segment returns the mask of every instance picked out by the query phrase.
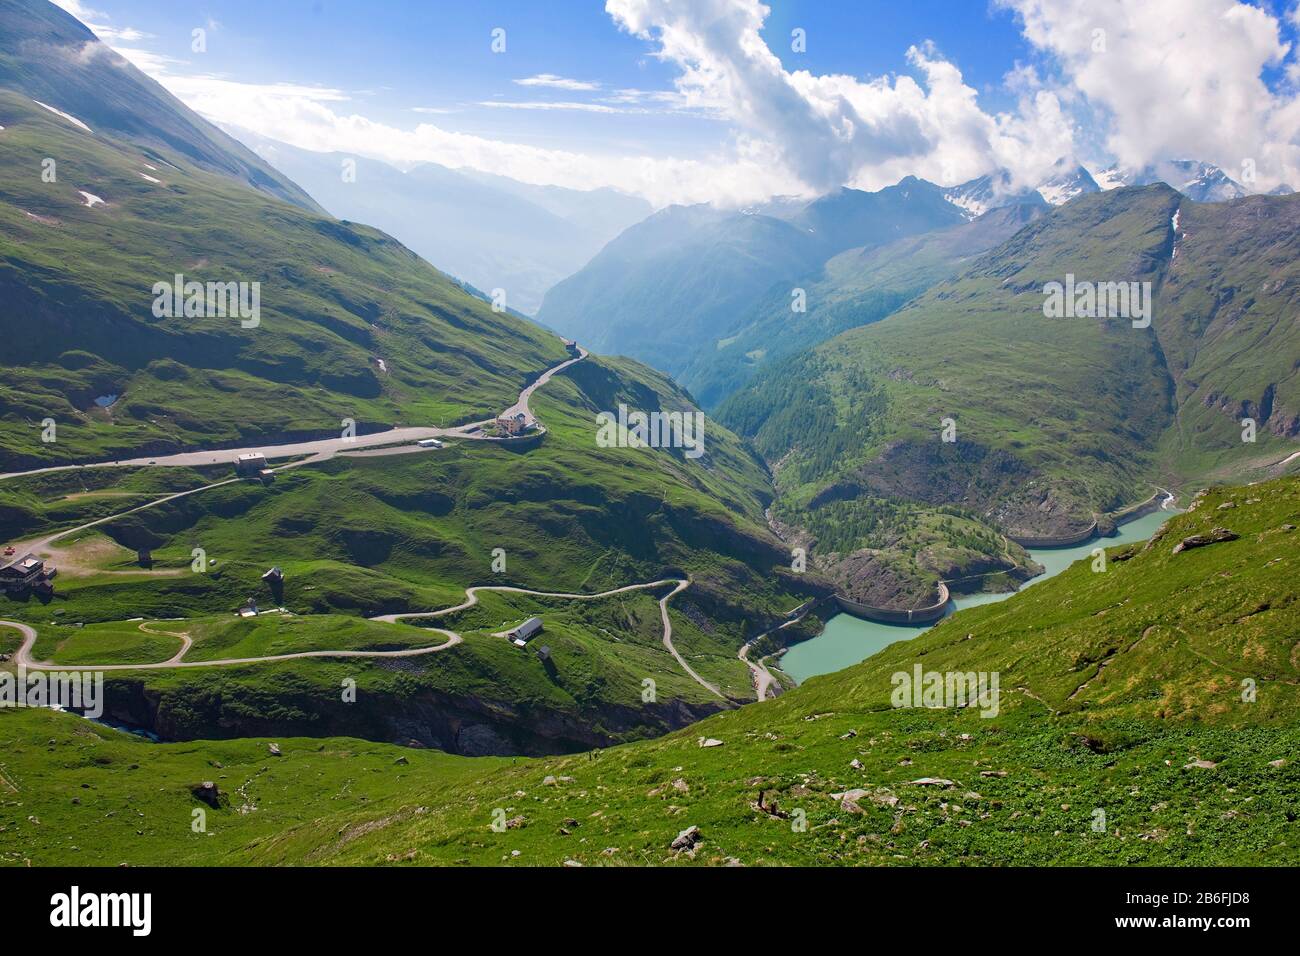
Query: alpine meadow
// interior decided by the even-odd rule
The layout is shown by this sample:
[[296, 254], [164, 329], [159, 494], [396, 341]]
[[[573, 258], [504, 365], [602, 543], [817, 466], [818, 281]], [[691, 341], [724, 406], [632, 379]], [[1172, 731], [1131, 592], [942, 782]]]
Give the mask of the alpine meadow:
[[[1137, 929], [1254, 930], [1288, 920], [1274, 868], [1300, 866], [1300, 200], [1300, 20], [1290, 0], [866, 0], [585, 0], [581, 2], [0, 0], [0, 852], [20, 928], [192, 939], [192, 899], [217, 893], [239, 866], [263, 903], [238, 909], [211, 938], [245, 939], [262, 916], [344, 895], [355, 912], [425, 908], [427, 896], [467, 896], [466, 911], [566, 906], [601, 889], [679, 895], [689, 869], [750, 868], [749, 892], [792, 902], [834, 867], [839, 891], [891, 894], [884, 926], [930, 918], [935, 899], [1016, 910], [999, 932], [1017, 941], [1068, 918], [1084, 939]], [[353, 932], [343, 917], [292, 917], [306, 938], [338, 943]]]

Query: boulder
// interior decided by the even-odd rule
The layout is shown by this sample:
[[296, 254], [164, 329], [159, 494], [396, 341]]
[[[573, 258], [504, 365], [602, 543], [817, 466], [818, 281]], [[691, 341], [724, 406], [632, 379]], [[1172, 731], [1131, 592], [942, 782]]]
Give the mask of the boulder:
[[702, 841], [702, 835], [698, 827], [693, 825], [679, 832], [679, 833], [669, 846], [672, 850], [679, 853], [693, 850]]
[[1212, 544], [1236, 540], [1240, 537], [1236, 533], [1224, 528], [1215, 528], [1208, 534], [1199, 534], [1186, 537], [1174, 547], [1173, 553], [1177, 554], [1187, 550], [1207, 546]]

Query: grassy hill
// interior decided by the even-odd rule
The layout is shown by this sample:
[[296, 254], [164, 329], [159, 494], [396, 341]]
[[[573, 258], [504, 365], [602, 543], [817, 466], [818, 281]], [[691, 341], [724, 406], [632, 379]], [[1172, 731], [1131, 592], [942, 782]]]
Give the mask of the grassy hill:
[[[1098, 515], [1147, 498], [1154, 488], [1264, 475], [1296, 447], [1296, 372], [1300, 365], [1300, 341], [1295, 324], [1282, 319], [1291, 303], [1298, 204], [1286, 196], [1200, 206], [1161, 184], [1081, 197], [1038, 220], [881, 322], [851, 331], [762, 372], [718, 412], [725, 423], [750, 438], [775, 468], [781, 495], [777, 514], [794, 527], [816, 524], [815, 511], [833, 502], [883, 500], [965, 508], [992, 530], [1014, 536], [1051, 537], [1084, 531]], [[1046, 318], [1043, 288], [1070, 275], [1083, 282], [1152, 282], [1154, 316], [1149, 328], [1134, 328], [1131, 319]], [[1258, 441], [1242, 443], [1240, 418], [1251, 410], [1259, 421]], [[945, 421], [951, 420], [953, 442], [942, 441]], [[858, 547], [878, 547], [865, 537]]]
[[[1211, 491], [1149, 546], [1112, 549], [1106, 572], [1092, 572], [1087, 561], [1002, 603], [971, 609], [846, 671], [811, 680], [777, 700], [717, 715], [679, 733], [604, 751], [538, 760], [467, 759], [347, 740], [279, 739], [283, 757], [270, 757], [264, 740], [153, 745], [65, 715], [31, 711], [0, 712], [0, 851], [10, 863], [298, 863], [587, 865], [744, 864], [1294, 865], [1299, 859], [1295, 710], [1300, 680], [1291, 646], [1298, 622], [1290, 568], [1300, 516], [1300, 482], [1289, 480]], [[966, 669], [1000, 674], [1000, 708], [988, 719], [973, 708], [893, 708], [893, 675], [920, 663], [927, 672]], [[207, 814], [207, 834], [191, 832], [192, 787], [211, 779], [225, 796]], [[1177, 542], [1220, 526], [1238, 539], [1173, 553]], [[703, 840], [692, 854], [669, 849], [677, 834], [695, 825]]]
[[[723, 428], [707, 423], [703, 456], [688, 459], [682, 449], [600, 448], [595, 415], [623, 404], [642, 411], [695, 408], [669, 380], [636, 362], [589, 358], [547, 384], [531, 405], [549, 429], [542, 444], [527, 451], [470, 440], [413, 455], [342, 454], [326, 464], [283, 471], [273, 484], [230, 483], [124, 516], [132, 508], [227, 477], [228, 465], [192, 470], [75, 470], [0, 483], [0, 535], [20, 544], [103, 517], [120, 516], [40, 549], [60, 571], [54, 598], [0, 597], [0, 614], [39, 628], [38, 655], [69, 662], [159, 663], [176, 653], [183, 633], [193, 639], [191, 662], [311, 651], [422, 648], [444, 640], [414, 625], [383, 625], [367, 616], [450, 607], [473, 585], [493, 584], [586, 594], [668, 578], [692, 580], [672, 606], [676, 649], [709, 687], [691, 678], [663, 645], [656, 591], [637, 592], [589, 605], [492, 596], [455, 623], [467, 639], [446, 651], [407, 658], [301, 659], [259, 665], [117, 673], [113, 682], [113, 712], [174, 738], [259, 732], [361, 735], [476, 753], [565, 751], [660, 733], [753, 694], [747, 667], [735, 657], [743, 641], [823, 587], [783, 572], [790, 555], [764, 526], [771, 485], [763, 463]], [[116, 64], [110, 52], [53, 6], [8, 2], [0, 9], [61, 48], [5, 37], [0, 64], [0, 330], [7, 343], [0, 375], [0, 470], [340, 433], [346, 418], [363, 431], [394, 425], [445, 425], [490, 417], [515, 401], [521, 388], [568, 355], [557, 336], [479, 299], [378, 229], [328, 218], [286, 181], [257, 178], [261, 162], [126, 68], [117, 82], [100, 74]], [[154, 285], [178, 274], [194, 280], [261, 284], [261, 320], [154, 315]], [[492, 635], [543, 611], [553, 655], [546, 663]], [[231, 614], [249, 598], [286, 606], [293, 616], [241, 624]], [[275, 564], [287, 575], [283, 596], [271, 594], [261, 575]], [[362, 689], [356, 706], [340, 707], [339, 683], [348, 676]], [[41, 440], [47, 418], [57, 425], [57, 442]], [[195, 549], [207, 553], [206, 569], [193, 571]]]
[[[554, 336], [506, 313], [497, 313], [385, 234], [270, 198], [227, 176], [205, 171], [176, 153], [167, 165], [133, 141], [87, 132], [15, 93], [0, 90], [0, 330], [8, 344], [0, 393], [0, 470], [65, 461], [104, 460], [186, 448], [294, 435], [333, 436], [352, 418], [362, 430], [394, 424], [448, 425], [505, 408], [528, 379], [564, 356]], [[239, 318], [155, 318], [153, 286], [178, 274], [199, 281], [261, 283], [261, 325], [243, 329]], [[57, 182], [41, 182], [42, 158], [57, 158]], [[57, 443], [41, 442], [42, 420], [57, 422]], [[89, 208], [83, 190], [104, 200]]]
[[[302, 660], [245, 666], [112, 675], [114, 711], [121, 720], [155, 729], [169, 738], [269, 732], [288, 734], [347, 733], [476, 753], [569, 750], [662, 732], [752, 694], [748, 670], [735, 656], [742, 643], [824, 586], [788, 572], [789, 554], [765, 528], [763, 510], [770, 498], [767, 474], [752, 453], [721, 428], [707, 427], [704, 456], [687, 460], [680, 449], [602, 448], [595, 444], [595, 414], [623, 403], [647, 409], [692, 407], [668, 379], [631, 361], [590, 358], [559, 375], [533, 396], [533, 408], [549, 428], [544, 443], [527, 451], [475, 441], [452, 442], [436, 452], [386, 457], [348, 456], [280, 474], [271, 486], [236, 482], [116, 519], [57, 542], [44, 552], [61, 571], [53, 601], [0, 599], [0, 616], [38, 627], [37, 658], [70, 663], [145, 663], [169, 659], [178, 641], [121, 622], [145, 616], [149, 631], [186, 632], [196, 641], [186, 660], [209, 660], [306, 651], [431, 646], [445, 639], [413, 625], [382, 625], [363, 617], [457, 605], [470, 585], [509, 585], [551, 592], [593, 593], [674, 576], [693, 581], [671, 604], [676, 647], [723, 698], [689, 679], [661, 644], [658, 589], [591, 604], [486, 594], [481, 608], [429, 624], [466, 632], [466, 644], [402, 662]], [[74, 526], [166, 493], [204, 484], [214, 476], [146, 470], [85, 470], [41, 475], [0, 484], [1, 529], [9, 541]], [[536, 613], [547, 621], [548, 666], [493, 635]], [[265, 607], [284, 604], [294, 617], [242, 623], [230, 614], [251, 595]], [[352, 675], [367, 691], [355, 707], [338, 707], [339, 675]], [[285, 571], [284, 594], [274, 597], [260, 575], [274, 564]], [[492, 735], [471, 738], [451, 729], [451, 715]], [[211, 562], [203, 574], [191, 569], [196, 547]], [[287, 685], [297, 688], [292, 706], [271, 691]], [[647, 677], [656, 682], [656, 701], [641, 699]], [[505, 554], [505, 571], [493, 572], [497, 548]], [[428, 715], [419, 720], [401, 715], [422, 708]], [[150, 551], [149, 567], [139, 565], [140, 550]]]
[[0, 87], [69, 114], [99, 135], [130, 140], [153, 162], [169, 165], [179, 159], [182, 165], [225, 175], [270, 195], [314, 211], [322, 211], [304, 191], [229, 136], [187, 108], [161, 86], [104, 44], [71, 14], [47, 0], [0, 0]]

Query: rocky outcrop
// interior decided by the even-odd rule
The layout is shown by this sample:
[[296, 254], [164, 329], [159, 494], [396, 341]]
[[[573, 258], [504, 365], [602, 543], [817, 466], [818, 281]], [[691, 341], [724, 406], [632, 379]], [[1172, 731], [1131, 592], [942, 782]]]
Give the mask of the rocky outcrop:
[[1229, 541], [1237, 540], [1240, 536], [1226, 528], [1216, 528], [1207, 534], [1197, 534], [1183, 538], [1173, 549], [1173, 555], [1192, 549]]
[[968, 441], [946, 443], [942, 441], [896, 441], [851, 475], [832, 484], [813, 497], [808, 506], [813, 509], [832, 502], [870, 496], [908, 500], [933, 505], [955, 505], [966, 508], [1015, 536], [1053, 538], [1075, 535], [1091, 527], [1094, 521], [1084, 493], [1067, 482], [1050, 480], [1011, 453]]

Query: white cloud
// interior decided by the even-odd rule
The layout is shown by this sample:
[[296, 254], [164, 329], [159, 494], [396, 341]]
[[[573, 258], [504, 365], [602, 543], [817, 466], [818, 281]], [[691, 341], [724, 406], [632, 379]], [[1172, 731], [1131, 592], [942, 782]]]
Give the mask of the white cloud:
[[598, 103], [549, 101], [512, 101], [490, 100], [480, 102], [476, 105], [492, 108], [501, 108], [525, 110], [545, 110], [578, 111], [604, 113], [619, 113], [628, 111]]
[[1300, 80], [1290, 46], [1282, 40], [1279, 20], [1261, 8], [1230, 0], [996, 0], [1021, 18], [1025, 36], [1059, 72], [1059, 82], [1074, 90], [1096, 114], [1106, 149], [1124, 165], [1137, 166], [1172, 158], [1191, 158], [1215, 163], [1240, 179], [1245, 160], [1254, 160], [1259, 178], [1254, 187], [1266, 189], [1284, 180], [1300, 181], [1300, 148], [1293, 145], [1300, 133], [1300, 112], [1293, 90], [1270, 91], [1264, 72], [1285, 64]]
[[606, 10], [627, 32], [658, 43], [657, 55], [682, 69], [676, 88], [688, 104], [724, 113], [745, 133], [770, 146], [773, 157], [812, 190], [828, 190], [847, 183], [878, 187], [909, 173], [947, 183], [969, 179], [1005, 165], [1018, 182], [1028, 183], [1043, 175], [1059, 157], [1073, 154], [1073, 130], [1055, 95], [1047, 92], [1021, 98], [1016, 114], [989, 115], [979, 107], [975, 90], [965, 84], [959, 69], [926, 44], [908, 50], [908, 60], [925, 85], [906, 75], [862, 80], [848, 75], [817, 75], [805, 70], [787, 71], [759, 33], [770, 10], [758, 0], [702, 0], [686, 5], [667, 0], [607, 0]]
[[254, 84], [211, 75], [187, 75], [171, 72], [171, 64], [166, 62], [149, 72], [187, 105], [218, 123], [243, 128], [308, 150], [351, 153], [376, 158], [401, 166], [417, 162], [435, 162], [455, 168], [468, 167], [507, 176], [526, 182], [586, 189], [609, 186], [644, 196], [654, 204], [715, 201], [726, 204], [740, 204], [799, 188], [780, 169], [774, 169], [761, 152], [739, 150], [737, 155], [686, 159], [632, 155], [597, 155], [521, 144], [450, 131], [428, 122], [411, 129], [404, 129], [338, 108], [351, 97], [345, 90], [288, 83]]
[[81, 3], [80, 0], [52, 0], [55, 4], [84, 23], [91, 19], [107, 19], [107, 15], [99, 11], [94, 10]]
[[602, 88], [599, 83], [571, 79], [558, 76], [554, 74], [544, 73], [532, 77], [513, 80], [515, 84], [527, 87], [542, 87], [560, 89], [570, 91], [594, 91]]
[[117, 28], [105, 25], [96, 25], [92, 29], [101, 40], [114, 46], [120, 43], [131, 43], [146, 39], [151, 39], [153, 35], [131, 27]]

